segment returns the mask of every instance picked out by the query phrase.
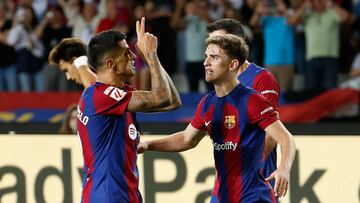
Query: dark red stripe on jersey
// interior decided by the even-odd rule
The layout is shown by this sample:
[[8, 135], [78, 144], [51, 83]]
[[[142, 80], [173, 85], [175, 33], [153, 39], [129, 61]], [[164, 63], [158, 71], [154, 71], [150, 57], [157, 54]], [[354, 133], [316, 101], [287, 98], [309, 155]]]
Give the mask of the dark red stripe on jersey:
[[240, 119], [238, 110], [235, 106], [225, 103], [224, 110], [222, 130], [224, 137], [223, 139], [225, 144], [230, 142], [237, 145], [235, 149], [229, 149], [224, 152], [225, 164], [226, 172], [227, 176], [226, 181], [228, 192], [229, 197], [227, 199], [231, 202], [236, 202], [242, 198], [242, 177], [238, 171], [242, 171], [242, 164], [243, 162], [241, 154], [240, 141], [241, 137], [240, 132], [240, 125], [239, 127]]
[[125, 152], [125, 157], [123, 165], [126, 167], [124, 167], [125, 173], [125, 178], [127, 183], [128, 189], [128, 194], [129, 202], [134, 203], [138, 203], [139, 201], [137, 194], [138, 182], [138, 177], [135, 175], [133, 170], [136, 168], [137, 171], [137, 168], [136, 163], [137, 155], [136, 153], [137, 147], [135, 143], [130, 137], [128, 130], [128, 126], [133, 123], [131, 113], [127, 112], [126, 111], [127, 116], [126, 117], [126, 127], [124, 133], [126, 142], [125, 147], [126, 147]]
[[[87, 175], [86, 179], [87, 181], [84, 187], [83, 194], [83, 202], [86, 203], [90, 202], [90, 196], [92, 187], [92, 183], [91, 174], [93, 173], [94, 169], [94, 156], [89, 136], [87, 127], [81, 123], [79, 119], [78, 120], [78, 130], [82, 145], [83, 154], [85, 165], [88, 169], [87, 171]], [[79, 108], [81, 112], [84, 112], [84, 101], [81, 99], [79, 102]]]

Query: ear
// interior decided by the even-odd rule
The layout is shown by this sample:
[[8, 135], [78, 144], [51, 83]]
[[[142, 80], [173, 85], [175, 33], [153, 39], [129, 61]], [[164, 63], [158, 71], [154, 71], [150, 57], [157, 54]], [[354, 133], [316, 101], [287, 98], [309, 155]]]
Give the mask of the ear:
[[233, 59], [230, 63], [230, 65], [229, 70], [234, 71], [238, 71], [236, 70], [240, 67], [240, 63], [238, 59]]
[[112, 58], [109, 58], [105, 60], [105, 62], [106, 68], [110, 69], [114, 69], [115, 65], [115, 64]]
[[73, 63], [74, 61], [77, 57], [72, 57], [70, 62]]

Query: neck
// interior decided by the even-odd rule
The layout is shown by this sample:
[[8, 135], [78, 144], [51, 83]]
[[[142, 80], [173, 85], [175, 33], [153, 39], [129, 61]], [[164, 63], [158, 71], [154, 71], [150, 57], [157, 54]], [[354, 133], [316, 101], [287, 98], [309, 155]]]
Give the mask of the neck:
[[97, 74], [97, 81], [102, 83], [118, 87], [123, 87], [125, 83], [125, 80], [115, 74], [113, 74], [109, 72], [99, 71]]
[[239, 75], [246, 70], [251, 63], [247, 60], [246, 60], [240, 67], [238, 71], [238, 75]]
[[238, 82], [237, 77], [232, 77], [232, 79], [227, 79], [222, 82], [218, 84], [214, 84], [215, 91], [217, 96], [219, 97], [223, 97], [229, 94], [239, 83], [239, 80]]

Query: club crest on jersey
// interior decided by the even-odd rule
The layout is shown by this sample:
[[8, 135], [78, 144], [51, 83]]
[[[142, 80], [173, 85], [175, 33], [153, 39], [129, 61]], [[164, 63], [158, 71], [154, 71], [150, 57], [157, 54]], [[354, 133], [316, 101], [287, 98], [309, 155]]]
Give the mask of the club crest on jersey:
[[128, 128], [128, 134], [131, 139], [134, 140], [137, 138], [138, 133], [136, 128], [135, 125], [131, 124], [130, 124]]
[[231, 129], [235, 126], [236, 122], [235, 119], [235, 115], [227, 115], [229, 116], [225, 116], [225, 119], [224, 124], [227, 129]]

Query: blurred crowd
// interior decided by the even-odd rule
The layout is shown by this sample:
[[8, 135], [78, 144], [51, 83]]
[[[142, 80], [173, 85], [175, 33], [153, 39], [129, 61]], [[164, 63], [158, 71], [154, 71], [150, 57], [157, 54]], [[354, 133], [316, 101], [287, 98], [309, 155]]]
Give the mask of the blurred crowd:
[[[158, 54], [162, 64], [170, 75], [181, 74], [185, 76], [181, 83], [187, 84], [187, 91], [196, 92], [200, 90], [199, 83], [205, 78], [203, 65], [205, 46], [204, 42], [207, 36], [206, 25], [210, 22], [223, 18], [234, 18], [243, 23], [250, 49], [249, 61], [268, 68], [276, 77], [284, 94], [289, 94], [295, 91], [303, 91], [311, 95], [339, 86], [340, 80], [339, 75], [345, 75], [345, 78], [360, 77], [360, 54], [359, 50], [360, 34], [359, 30], [360, 0], [192, 0], [0, 0], [0, 92], [29, 91], [74, 91], [81, 90], [81, 86], [67, 80], [65, 75], [48, 63], [47, 58], [50, 50], [63, 38], [76, 37], [87, 43], [94, 34], [110, 29], [118, 29], [127, 34], [127, 41], [134, 50], [136, 41], [135, 20], [145, 15], [147, 22], [147, 29], [159, 38]], [[139, 54], [136, 60], [137, 76], [133, 77], [129, 83], [139, 89], [149, 89], [149, 74]], [[303, 78], [300, 89], [294, 87], [295, 76]], [[205, 84], [206, 89], [211, 91], [211, 86]]]

